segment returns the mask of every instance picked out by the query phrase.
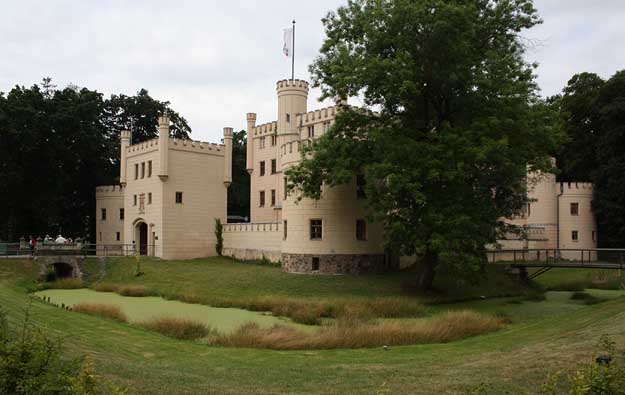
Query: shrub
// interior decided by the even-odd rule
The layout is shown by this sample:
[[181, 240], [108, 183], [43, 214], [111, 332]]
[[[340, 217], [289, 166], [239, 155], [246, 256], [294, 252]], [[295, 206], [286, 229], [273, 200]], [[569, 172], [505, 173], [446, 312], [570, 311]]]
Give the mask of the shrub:
[[[623, 358], [625, 354], [625, 350], [616, 351], [616, 345], [607, 335], [601, 335], [598, 346], [598, 354], [612, 357], [612, 362], [605, 364], [599, 364], [595, 361], [577, 366], [575, 371], [567, 376], [564, 376], [559, 372], [549, 374], [545, 383], [543, 384], [541, 393], [545, 395], [551, 395], [567, 393], [572, 395], [585, 394], [612, 394], [616, 395], [621, 394], [625, 394], [625, 362]], [[619, 354], [619, 358], [614, 358]]]
[[215, 226], [216, 246], [216, 251], [219, 256], [222, 256], [223, 246], [223, 224], [222, 224], [220, 219], [219, 218], [215, 218]]
[[165, 317], [160, 317], [139, 323], [140, 325], [149, 330], [158, 332], [166, 336], [184, 340], [193, 340], [205, 337], [213, 331], [208, 326], [198, 321], [183, 318]]
[[279, 325], [268, 328], [263, 328], [254, 323], [245, 324], [233, 333], [224, 335], [212, 334], [207, 341], [211, 344], [229, 347], [248, 347], [293, 350], [298, 349], [315, 349], [356, 348], [443, 342], [452, 341], [497, 330], [503, 327], [504, 323], [498, 318], [469, 311], [460, 311], [443, 313], [433, 317], [411, 322], [383, 321], [376, 323], [368, 323], [353, 319], [340, 320], [330, 326], [323, 327], [313, 333], [303, 332], [291, 327]]
[[590, 305], [599, 303], [603, 301], [604, 300], [597, 297], [586, 292], [574, 292], [569, 299], [583, 302], [585, 304]]
[[123, 312], [119, 306], [115, 305], [108, 304], [88, 303], [80, 303], [72, 306], [72, 311], [93, 315], [99, 316], [118, 321], [123, 322], [128, 322], [127, 316]]
[[91, 364], [77, 359], [63, 358], [63, 344], [61, 338], [52, 338], [47, 331], [30, 323], [28, 313], [17, 331], [12, 331], [8, 326], [5, 314], [0, 311], [0, 393], [15, 395], [39, 394], [76, 395], [92, 395], [103, 394], [120, 395], [126, 393], [102, 380], [95, 372]]

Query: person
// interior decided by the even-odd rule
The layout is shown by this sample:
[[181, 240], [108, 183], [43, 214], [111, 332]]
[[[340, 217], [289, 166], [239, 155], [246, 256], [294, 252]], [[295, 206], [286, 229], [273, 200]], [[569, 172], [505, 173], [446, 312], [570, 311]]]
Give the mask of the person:
[[132, 256], [136, 256], [137, 255], [136, 244], [134, 239], [132, 242]]
[[59, 234], [55, 241], [56, 244], [64, 244], [66, 243], [66, 239]]
[[32, 257], [34, 254], [37, 242], [35, 238], [31, 235], [29, 237], [30, 239], [29, 241], [30, 253]]

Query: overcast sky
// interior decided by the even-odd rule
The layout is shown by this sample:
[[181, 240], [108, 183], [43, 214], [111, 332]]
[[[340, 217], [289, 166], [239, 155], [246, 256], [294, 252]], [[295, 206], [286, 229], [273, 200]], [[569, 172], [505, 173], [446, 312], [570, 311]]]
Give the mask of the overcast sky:
[[[316, 55], [324, 37], [321, 19], [327, 12], [343, 4], [346, 0], [281, 0], [127, 1], [85, 0], [63, 1], [0, 0], [0, 91], [8, 91], [16, 84], [29, 86], [49, 75], [60, 88], [70, 83], [109, 94], [116, 93], [132, 94], [144, 87], [157, 99], [170, 101], [173, 108], [189, 120], [193, 139], [215, 142], [220, 140], [223, 126], [245, 128], [245, 112], [257, 112], [259, 124], [274, 120], [276, 111], [275, 81], [290, 77], [290, 62], [282, 54], [282, 29], [289, 27], [292, 19], [297, 19], [296, 78], [309, 79], [307, 67]], [[625, 66], [625, 0], [534, 0], [545, 24], [524, 33], [524, 37], [539, 44], [527, 53], [527, 60], [539, 62], [538, 81], [544, 96], [558, 93], [574, 73], [585, 71], [594, 72], [606, 78]], [[316, 100], [320, 92], [312, 90], [309, 100], [309, 109], [324, 107]]]

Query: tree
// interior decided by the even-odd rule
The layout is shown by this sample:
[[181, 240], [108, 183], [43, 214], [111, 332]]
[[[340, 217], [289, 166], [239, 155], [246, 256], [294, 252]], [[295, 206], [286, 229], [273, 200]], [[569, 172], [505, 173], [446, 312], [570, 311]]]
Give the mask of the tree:
[[551, 171], [549, 154], [554, 152], [559, 136], [555, 114], [537, 98], [532, 66], [523, 61], [524, 46], [518, 33], [540, 22], [531, 0], [354, 0], [323, 19], [327, 35], [319, 56], [312, 65], [313, 85], [321, 87], [323, 98], [360, 96], [367, 108], [379, 109], [378, 113], [342, 106], [332, 128], [312, 146], [299, 164], [287, 171], [290, 190], [298, 191], [300, 197], [319, 198], [321, 183], [331, 187], [349, 182], [358, 172], [365, 176], [367, 202], [372, 219], [384, 222], [387, 245], [401, 255], [418, 255], [421, 259], [417, 285], [424, 289], [431, 288], [436, 272], [445, 271], [455, 274], [458, 279], [475, 279], [485, 261], [484, 246], [496, 241], [507, 228], [502, 219], [518, 213], [527, 201], [526, 171]]
[[596, 172], [594, 180], [594, 196], [593, 207], [597, 217], [598, 225], [599, 242], [601, 247], [623, 247], [625, 243], [625, 70], [618, 72], [603, 85], [597, 99], [597, 110], [599, 127], [601, 132], [597, 146]]
[[566, 140], [556, 156], [560, 173], [559, 178], [563, 181], [591, 181], [598, 166], [597, 157], [597, 148], [601, 130], [597, 108], [597, 100], [601, 89], [605, 82], [600, 77], [593, 73], [581, 73], [573, 76], [563, 90], [563, 94], [553, 101], [561, 115], [566, 136]]
[[249, 218], [250, 214], [250, 185], [249, 174], [246, 169], [246, 130], [233, 133], [232, 171], [233, 179], [228, 191], [228, 215], [235, 215]]

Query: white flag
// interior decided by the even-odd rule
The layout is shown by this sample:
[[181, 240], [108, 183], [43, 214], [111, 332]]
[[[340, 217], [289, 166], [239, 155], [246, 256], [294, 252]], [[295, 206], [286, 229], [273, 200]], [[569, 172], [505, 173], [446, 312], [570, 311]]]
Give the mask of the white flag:
[[284, 43], [283, 44], [283, 52], [286, 57], [291, 57], [293, 53], [293, 28], [287, 28], [289, 29], [284, 29], [283, 38]]

